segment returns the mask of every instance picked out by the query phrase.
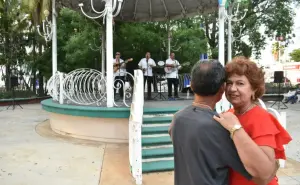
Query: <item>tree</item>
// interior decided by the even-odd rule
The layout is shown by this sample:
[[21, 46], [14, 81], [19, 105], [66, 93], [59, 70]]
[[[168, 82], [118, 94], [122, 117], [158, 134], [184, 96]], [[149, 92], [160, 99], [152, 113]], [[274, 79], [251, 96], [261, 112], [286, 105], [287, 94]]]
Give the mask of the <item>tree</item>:
[[295, 61], [296, 62], [300, 62], [300, 49], [297, 49], [293, 50], [290, 54], [291, 60]]
[[[266, 39], [269, 38], [273, 39], [277, 36], [284, 36], [286, 40], [291, 38], [293, 36], [292, 31], [294, 12], [290, 6], [295, 1], [291, 0], [286, 1], [284, 0], [276, 0], [272, 1], [264, 0], [251, 0], [247, 1], [241, 2], [240, 6], [240, 10], [246, 9], [247, 11], [245, 17], [241, 21], [237, 22], [232, 22], [233, 30], [233, 36], [236, 40], [233, 45], [233, 56], [239, 55], [243, 55], [248, 56], [254, 53], [255, 57], [259, 58], [261, 53], [260, 52], [266, 44]], [[218, 28], [218, 15], [217, 11], [207, 15], [200, 16], [200, 18], [204, 24], [209, 45], [214, 58], [217, 58]], [[265, 31], [263, 34], [259, 31], [262, 25], [266, 26], [265, 27]], [[239, 11], [238, 17], [242, 17], [244, 13], [243, 11]], [[233, 7], [234, 12], [237, 7]], [[244, 42], [243, 40], [248, 40], [248, 42]], [[227, 39], [227, 32], [226, 37]]]
[[5, 65], [6, 70], [4, 78], [6, 90], [9, 91], [10, 89], [10, 85], [11, 69], [17, 69], [16, 65], [20, 66], [24, 63], [24, 59], [26, 55], [26, 48], [25, 48], [27, 41], [27, 37], [28, 33], [26, 32], [28, 25], [26, 21], [26, 16], [22, 13], [20, 9], [18, 0], [0, 0], [0, 25], [1, 23], [0, 32], [0, 51], [3, 52], [0, 58], [0, 64]]

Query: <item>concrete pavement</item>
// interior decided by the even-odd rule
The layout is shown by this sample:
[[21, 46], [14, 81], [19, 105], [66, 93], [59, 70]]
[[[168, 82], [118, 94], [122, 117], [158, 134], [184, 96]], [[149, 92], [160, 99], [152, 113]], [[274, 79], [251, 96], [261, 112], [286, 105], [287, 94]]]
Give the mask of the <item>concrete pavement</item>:
[[[134, 182], [130, 175], [128, 160], [128, 145], [122, 145], [104, 144], [97, 142], [68, 138], [64, 136], [57, 135], [50, 130], [49, 123], [46, 121], [48, 117], [46, 112], [42, 110], [39, 104], [34, 105], [24, 105], [24, 110], [17, 107], [15, 111], [9, 110], [2, 110], [7, 107], [0, 107], [0, 185], [7, 185], [89, 185], [134, 185]], [[300, 104], [289, 105], [289, 109], [280, 111], [287, 111], [287, 129], [294, 139], [287, 147], [287, 152], [288, 160], [285, 168], [279, 170], [278, 175], [280, 181], [280, 185], [300, 185], [300, 155], [299, 151], [300, 135]], [[143, 175], [144, 185], [169, 185], [173, 184], [173, 172], [167, 172], [165, 173], [155, 173], [147, 175]]]

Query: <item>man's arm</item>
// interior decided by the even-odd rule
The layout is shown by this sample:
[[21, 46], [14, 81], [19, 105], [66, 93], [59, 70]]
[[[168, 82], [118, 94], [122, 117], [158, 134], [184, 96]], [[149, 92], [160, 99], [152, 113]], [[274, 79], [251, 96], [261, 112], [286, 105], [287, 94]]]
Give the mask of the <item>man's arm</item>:
[[174, 65], [172, 64], [170, 64], [170, 59], [167, 59], [165, 65], [165, 67], [174, 67]]
[[258, 146], [249, 136], [245, 131], [244, 129], [239, 129], [241, 130], [236, 131], [232, 138], [237, 149], [239, 155], [244, 165], [248, 172], [252, 174], [253, 176], [265, 181], [272, 177], [275, 170], [276, 170], [277, 166], [275, 158], [275, 153], [274, 149], [268, 146]]
[[214, 130], [209, 132], [211, 132], [212, 136], [210, 137], [212, 141], [211, 143], [215, 143], [216, 147], [216, 152], [218, 152], [223, 161], [223, 165], [231, 167], [232, 169], [240, 174], [249, 180], [253, 180], [253, 175], [249, 172], [247, 171], [242, 162], [239, 156], [235, 146], [233, 142], [230, 137], [230, 135], [227, 130], [222, 127], [219, 123], [214, 122], [211, 124], [215, 124], [214, 126]]
[[143, 60], [142, 58], [138, 64], [139, 68], [142, 69], [142, 60]]
[[172, 121], [169, 127], [168, 132], [173, 143], [172, 133], [172, 131], [174, 124], [174, 119], [172, 119]]
[[153, 67], [157, 66], [156, 65], [155, 61], [152, 59], [151, 60], [151, 65], [149, 66]]
[[126, 61], [125, 63], [122, 59], [120, 68], [124, 68], [122, 69], [126, 68]]
[[179, 62], [179, 61], [176, 60], [177, 64], [175, 65], [177, 65], [177, 69], [180, 70], [182, 67]]

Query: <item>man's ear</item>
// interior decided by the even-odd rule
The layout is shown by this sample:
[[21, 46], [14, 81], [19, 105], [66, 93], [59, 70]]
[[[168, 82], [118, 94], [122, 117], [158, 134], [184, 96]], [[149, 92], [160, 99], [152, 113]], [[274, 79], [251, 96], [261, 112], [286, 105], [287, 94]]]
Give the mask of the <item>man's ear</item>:
[[227, 83], [223, 83], [223, 84], [220, 89], [220, 93], [223, 94], [225, 92], [226, 84]]
[[191, 81], [190, 86], [191, 91], [193, 91], [193, 87], [192, 89], [193, 85]]

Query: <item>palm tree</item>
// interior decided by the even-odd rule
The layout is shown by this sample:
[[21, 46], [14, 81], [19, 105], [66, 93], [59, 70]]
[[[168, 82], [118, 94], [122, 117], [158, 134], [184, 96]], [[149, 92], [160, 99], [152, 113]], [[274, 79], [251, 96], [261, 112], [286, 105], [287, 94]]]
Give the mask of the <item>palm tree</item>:
[[279, 61], [279, 53], [281, 57], [284, 53], [284, 51], [285, 47], [283, 45], [279, 44], [279, 42], [277, 41], [273, 43], [272, 46], [272, 53], [275, 60], [275, 61]]

